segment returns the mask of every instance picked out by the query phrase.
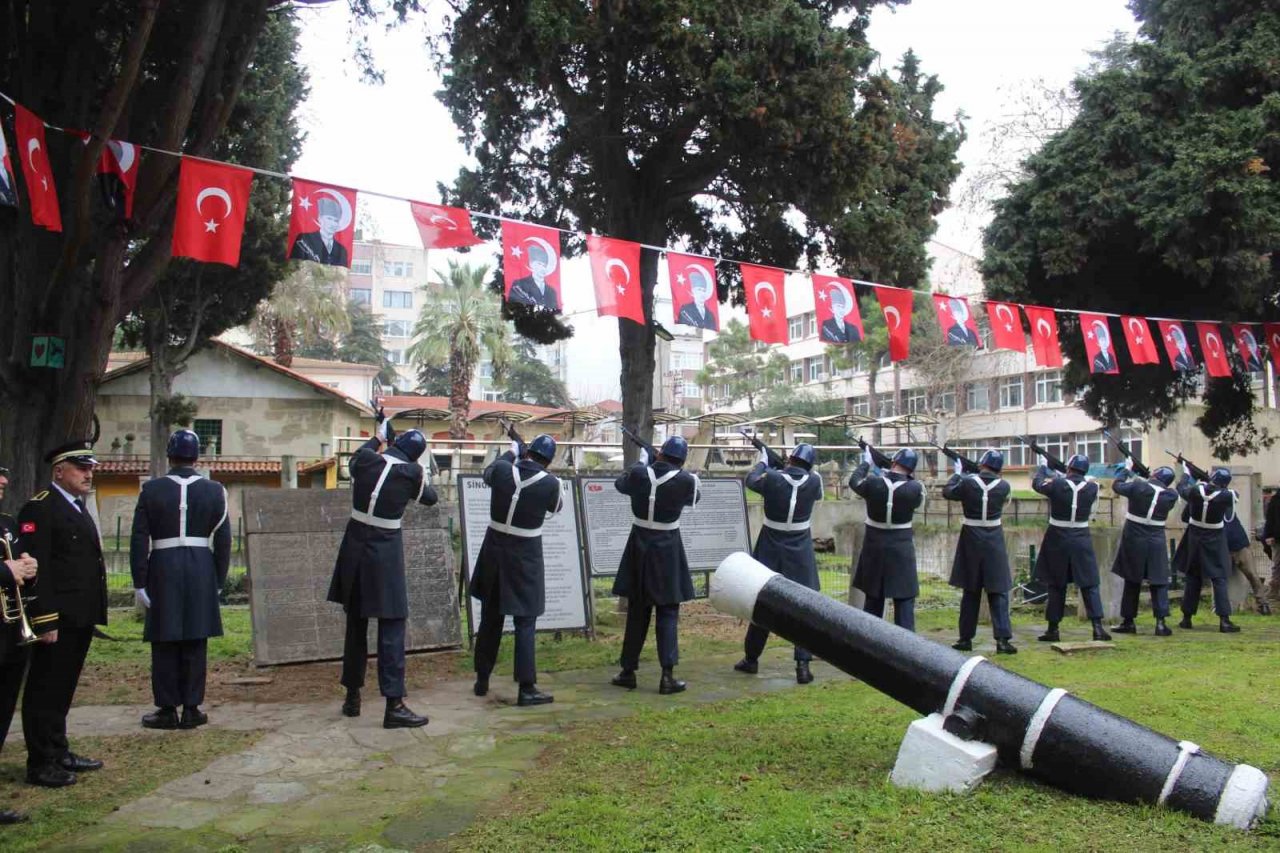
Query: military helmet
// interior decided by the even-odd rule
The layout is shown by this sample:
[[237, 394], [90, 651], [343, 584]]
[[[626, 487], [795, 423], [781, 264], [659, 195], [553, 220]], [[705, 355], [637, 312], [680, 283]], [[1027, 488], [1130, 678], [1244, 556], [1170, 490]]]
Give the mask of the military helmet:
[[1219, 488], [1226, 488], [1231, 483], [1232, 477], [1231, 471], [1228, 468], [1219, 466], [1214, 468], [1210, 473], [1209, 482], [1213, 485]]
[[686, 460], [688, 452], [688, 442], [681, 436], [678, 435], [667, 438], [663, 443], [660, 450], [660, 454], [678, 462], [682, 463]]
[[918, 463], [918, 454], [914, 449], [908, 448], [902, 448], [896, 452], [892, 458], [892, 463], [901, 466], [911, 473], [914, 473]]
[[1171, 486], [1175, 478], [1175, 473], [1171, 467], [1167, 466], [1160, 466], [1152, 471], [1151, 478], [1155, 480], [1165, 487]]
[[988, 468], [997, 473], [1002, 471], [1004, 460], [1003, 454], [999, 451], [995, 449], [987, 449], [982, 455], [979, 461], [979, 466]]
[[539, 461], [548, 466], [553, 460], [556, 454], [557, 444], [554, 438], [548, 434], [543, 433], [536, 436], [532, 441], [528, 447], [528, 453], [533, 456], [537, 456]]
[[396, 436], [393, 443], [393, 447], [398, 450], [411, 462], [416, 462], [426, 450], [427, 442], [422, 432], [416, 429], [411, 429]]
[[798, 463], [804, 468], [809, 469], [815, 464], [816, 458], [816, 452], [813, 446], [807, 443], [799, 443], [793, 450], [790, 455], [790, 460]]
[[168, 439], [166, 454], [167, 458], [194, 462], [200, 455], [200, 439], [194, 431], [185, 428], [174, 431]]
[[1068, 470], [1083, 474], [1088, 472], [1090, 464], [1088, 457], [1082, 454], [1073, 454], [1066, 462], [1065, 466]]

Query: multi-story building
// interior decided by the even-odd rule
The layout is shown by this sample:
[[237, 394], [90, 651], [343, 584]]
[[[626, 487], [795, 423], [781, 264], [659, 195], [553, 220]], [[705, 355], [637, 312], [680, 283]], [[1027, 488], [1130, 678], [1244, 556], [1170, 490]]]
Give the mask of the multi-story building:
[[412, 389], [417, 383], [416, 370], [408, 362], [406, 354], [421, 304], [420, 288], [429, 282], [428, 252], [420, 246], [399, 245], [360, 239], [357, 235], [347, 285], [347, 296], [351, 301], [368, 306], [381, 324], [383, 345], [390, 361], [395, 365], [398, 378], [397, 388]]

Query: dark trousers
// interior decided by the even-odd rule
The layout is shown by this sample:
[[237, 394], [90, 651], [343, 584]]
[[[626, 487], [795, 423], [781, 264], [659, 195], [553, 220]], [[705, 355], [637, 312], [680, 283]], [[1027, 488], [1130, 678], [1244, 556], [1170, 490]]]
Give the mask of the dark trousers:
[[[1186, 617], [1194, 616], [1198, 611], [1204, 579], [1200, 573], [1187, 573], [1181, 608], [1182, 612]], [[1229, 597], [1227, 578], [1216, 578], [1209, 578], [1213, 592], [1213, 602], [1214, 612], [1220, 617], [1229, 617], [1231, 613], [1231, 605]]]
[[194, 708], [204, 702], [207, 667], [207, 639], [202, 639], [152, 643], [152, 684], [154, 703], [161, 708], [183, 705]]
[[[478, 676], [487, 679], [495, 666], [506, 618], [500, 608], [500, 587], [494, 583], [487, 597], [481, 601], [481, 617], [475, 641], [474, 658], [474, 669]], [[536, 661], [535, 640], [537, 616], [513, 616], [515, 653], [513, 679], [523, 686], [533, 686], [536, 682]]]
[[[963, 590], [960, 608], [959, 625], [959, 639], [964, 640], [972, 640], [976, 633], [983, 590]], [[1012, 633], [1009, 612], [1009, 602], [1007, 593], [999, 592], [988, 592], [987, 596], [991, 616], [993, 637], [997, 639], [1011, 639]]]
[[[898, 626], [914, 632], [915, 628], [914, 598], [894, 598], [894, 623]], [[865, 600], [864, 611], [870, 613], [876, 617], [883, 618], [886, 601], [885, 597], [877, 597], [867, 596]]]
[[653, 605], [642, 603], [633, 599], [628, 602], [628, 611], [620, 663], [623, 670], [632, 671], [638, 669], [640, 653], [647, 637], [652, 613], [656, 609], [656, 641], [660, 667], [670, 668], [678, 664], [678, 630], [679, 604]]
[[[377, 672], [380, 694], [387, 698], [401, 698], [405, 696], [405, 619], [379, 619], [377, 621]], [[358, 606], [349, 606], [347, 616], [341, 684], [348, 689], [362, 689], [367, 667], [368, 647], [367, 637], [369, 619], [360, 617]]]
[[[1050, 625], [1056, 625], [1062, 620], [1065, 610], [1067, 586], [1047, 586], [1046, 619]], [[1081, 587], [1080, 591], [1083, 597], [1087, 615], [1091, 619], [1102, 619], [1104, 614], [1099, 588], [1097, 585], [1089, 587]]]
[[[1125, 580], [1123, 588], [1120, 613], [1123, 620], [1133, 620], [1138, 614], [1141, 583]], [[1163, 619], [1168, 617], [1170, 611], [1167, 585], [1157, 585], [1153, 584], [1149, 588], [1154, 618]]]
[[17, 646], [17, 630], [4, 625], [0, 630], [10, 631], [12, 635], [11, 642], [15, 643], [8, 650], [0, 664], [0, 750], [5, 743], [15, 711], [17, 701], [30, 655], [29, 646]]
[[[770, 633], [767, 629], [758, 626], [753, 623], [748, 627], [744, 643], [745, 656], [752, 660], [758, 659], [763, 651]], [[813, 660], [810, 652], [796, 644], [794, 648], [794, 661], [799, 662], [807, 662]]]
[[34, 643], [22, 705], [23, 728], [28, 752], [28, 767], [38, 767], [53, 763], [68, 754], [69, 748], [66, 731], [66, 719], [93, 636], [93, 627], [60, 625], [56, 643]]

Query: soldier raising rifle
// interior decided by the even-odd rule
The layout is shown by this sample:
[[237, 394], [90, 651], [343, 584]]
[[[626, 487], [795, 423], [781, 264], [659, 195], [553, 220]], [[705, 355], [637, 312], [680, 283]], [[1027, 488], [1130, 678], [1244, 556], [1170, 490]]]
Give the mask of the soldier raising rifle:
[[1177, 455], [1183, 466], [1184, 476], [1178, 487], [1178, 494], [1186, 503], [1188, 526], [1175, 554], [1175, 564], [1187, 575], [1181, 608], [1183, 617], [1178, 626], [1186, 630], [1192, 630], [1192, 618], [1198, 610], [1203, 582], [1207, 577], [1212, 586], [1215, 612], [1219, 617], [1219, 630], [1223, 633], [1235, 633], [1241, 629], [1230, 620], [1231, 610], [1227, 582], [1233, 568], [1224, 529], [1228, 521], [1236, 516], [1236, 495], [1229, 488], [1232, 474], [1228, 468], [1216, 467], [1206, 477], [1205, 472]]
[[1167, 516], [1177, 502], [1179, 494], [1171, 488], [1175, 475], [1171, 468], [1162, 466], [1151, 472], [1149, 477], [1134, 476], [1139, 463], [1127, 456], [1114, 481], [1113, 491], [1127, 499], [1126, 520], [1111, 571], [1125, 581], [1121, 602], [1121, 624], [1111, 627], [1115, 633], [1137, 633], [1135, 621], [1143, 579], [1149, 584], [1156, 636], [1173, 635], [1165, 621], [1169, 614], [1168, 588], [1171, 577], [1165, 534]]
[[863, 449], [863, 460], [854, 470], [849, 481], [850, 490], [866, 501], [866, 529], [852, 585], [866, 594], [864, 609], [878, 617], [883, 617], [886, 599], [893, 598], [895, 625], [915, 631], [914, 604], [919, 588], [912, 526], [914, 513], [925, 501], [924, 487], [912, 476], [919, 460], [916, 451], [909, 448], [900, 449], [889, 461], [889, 470], [883, 470], [881, 461], [887, 458], [868, 443], [858, 440]]

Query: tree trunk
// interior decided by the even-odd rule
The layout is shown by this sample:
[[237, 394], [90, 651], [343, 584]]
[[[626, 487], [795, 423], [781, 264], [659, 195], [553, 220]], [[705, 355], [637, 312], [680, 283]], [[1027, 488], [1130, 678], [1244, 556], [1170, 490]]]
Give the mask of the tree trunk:
[[274, 362], [289, 369], [293, 361], [293, 330], [292, 325], [277, 318], [273, 323], [273, 339]]
[[[880, 415], [878, 404], [877, 383], [879, 370], [878, 357], [872, 358], [868, 373], [868, 390], [869, 412], [870, 416], [878, 419]], [[878, 425], [873, 428], [873, 443], [879, 446], [882, 436], [883, 429]]]
[[[645, 440], [652, 441], [653, 427], [653, 377], [655, 366], [655, 337], [652, 326], [654, 289], [657, 277], [659, 256], [655, 249], [642, 249], [640, 268], [645, 325], [641, 326], [630, 320], [619, 319], [620, 385], [623, 408], [623, 424]], [[624, 442], [624, 465], [631, 466], [638, 458], [638, 449], [630, 442]], [[652, 244], [664, 242], [647, 236], [644, 241]]]
[[457, 440], [465, 440], [469, 423], [470, 401], [470, 386], [474, 367], [461, 351], [455, 349], [451, 352], [450, 363], [450, 437]]
[[177, 371], [170, 368], [167, 356], [167, 347], [160, 345], [150, 357], [150, 366], [149, 373], [151, 400], [150, 436], [150, 473], [153, 478], [162, 476], [167, 470], [167, 459], [166, 452], [169, 426], [168, 419], [162, 415], [164, 406], [172, 397], [172, 387]]

